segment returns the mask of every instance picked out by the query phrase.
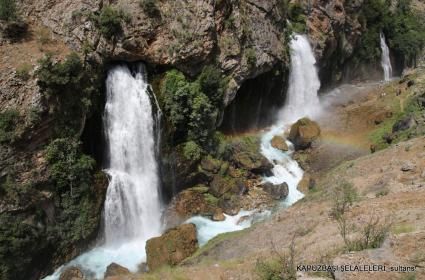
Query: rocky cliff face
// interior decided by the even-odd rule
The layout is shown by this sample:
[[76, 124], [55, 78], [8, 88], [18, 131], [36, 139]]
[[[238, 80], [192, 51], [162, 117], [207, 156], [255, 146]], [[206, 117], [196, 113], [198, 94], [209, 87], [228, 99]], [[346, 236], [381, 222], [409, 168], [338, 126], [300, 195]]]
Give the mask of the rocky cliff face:
[[[155, 66], [163, 66], [177, 68], [189, 75], [194, 76], [207, 64], [217, 64], [230, 77], [226, 104], [233, 99], [237, 90], [245, 80], [270, 70], [276, 64], [286, 63], [288, 55], [286, 48], [287, 40], [284, 30], [285, 18], [278, 0], [268, 1], [218, 1], [206, 0], [200, 1], [192, 0], [183, 2], [179, 1], [154, 1], [153, 7], [139, 0], [111, 1], [72, 1], [24, 1], [23, 8], [25, 15], [38, 22], [42, 22], [73, 49], [80, 51], [88, 48], [91, 56], [97, 59], [134, 61], [141, 60]], [[99, 13], [105, 5], [112, 5], [126, 14], [126, 20], [121, 34], [112, 40], [104, 39], [91, 19], [91, 15]]]

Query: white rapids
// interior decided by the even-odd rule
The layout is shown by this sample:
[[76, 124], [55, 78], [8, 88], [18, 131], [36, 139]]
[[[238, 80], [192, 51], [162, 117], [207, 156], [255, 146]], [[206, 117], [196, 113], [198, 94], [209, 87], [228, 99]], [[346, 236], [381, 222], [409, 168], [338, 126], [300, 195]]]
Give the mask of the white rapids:
[[390, 81], [392, 77], [392, 67], [390, 57], [390, 52], [388, 46], [387, 46], [385, 37], [383, 33], [381, 31], [380, 38], [380, 42], [382, 54], [381, 55], [381, 65], [383, 69], [384, 75], [384, 80], [386, 81]]
[[117, 263], [135, 272], [138, 270], [138, 265], [146, 259], [145, 248], [146, 241], [150, 238], [160, 235], [162, 230], [161, 217], [161, 206], [159, 192], [159, 182], [155, 151], [154, 117], [143, 65], [139, 66], [133, 74], [127, 66], [117, 66], [110, 70], [106, 81], [107, 95], [104, 118], [105, 132], [107, 143], [108, 158], [106, 171], [110, 177], [104, 208], [104, 243], [85, 253], [58, 269], [56, 273], [44, 279], [50, 280], [58, 279], [64, 268], [71, 266], [78, 266], [88, 278], [102, 279], [107, 266], [113, 262]]
[[[289, 193], [285, 200], [282, 201], [282, 206], [287, 207], [293, 204], [304, 196], [297, 188], [297, 187], [303, 176], [303, 171], [295, 160], [292, 159], [293, 145], [287, 140], [290, 151], [285, 153], [271, 146], [271, 140], [276, 135], [283, 135], [284, 131], [288, 129], [291, 124], [301, 118], [307, 116], [313, 118], [321, 112], [321, 108], [318, 96], [318, 91], [320, 87], [320, 82], [315, 65], [316, 61], [312, 49], [306, 36], [304, 35], [295, 35], [290, 45], [291, 49], [291, 64], [289, 86], [286, 103], [284, 107], [280, 110], [275, 125], [261, 137], [261, 152], [273, 165], [273, 175], [269, 177], [263, 179], [274, 184], [281, 184], [285, 182], [288, 183]], [[193, 217], [186, 221], [196, 224], [197, 228], [198, 238], [201, 246], [214, 237], [221, 233], [235, 231], [250, 227], [255, 222], [270, 216], [271, 212], [269, 211], [260, 212], [256, 211], [241, 211], [237, 216], [227, 216], [223, 222], [215, 222], [200, 216]], [[244, 215], [246, 219], [241, 219]]]
[[282, 136], [285, 131], [289, 128], [291, 124], [301, 118], [306, 117], [315, 118], [321, 111], [321, 106], [318, 96], [318, 92], [320, 88], [320, 82], [315, 64], [316, 62], [312, 49], [306, 35], [295, 35], [290, 44], [291, 54], [291, 63], [289, 85], [286, 101], [284, 106], [279, 113], [275, 125], [267, 132], [263, 135], [261, 147], [262, 154], [274, 165], [272, 176], [263, 179], [274, 184], [281, 184], [285, 182], [288, 184], [289, 194], [283, 202], [283, 206], [288, 207], [300, 199], [304, 196], [297, 188], [297, 187], [303, 176], [303, 171], [295, 160], [290, 156], [293, 152], [293, 145], [288, 141], [289, 152], [283, 152], [271, 146], [271, 141], [274, 136], [278, 135]]

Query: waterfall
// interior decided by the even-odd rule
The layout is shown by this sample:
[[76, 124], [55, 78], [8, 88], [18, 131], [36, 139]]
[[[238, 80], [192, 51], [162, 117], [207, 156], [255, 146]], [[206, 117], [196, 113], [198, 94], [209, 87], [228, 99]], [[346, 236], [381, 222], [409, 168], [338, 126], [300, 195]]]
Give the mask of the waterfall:
[[108, 167], [107, 171], [111, 178], [106, 197], [104, 213], [105, 237], [106, 244], [119, 244], [136, 238], [146, 240], [151, 237], [160, 234], [161, 225], [160, 221], [159, 182], [155, 151], [154, 119], [150, 99], [148, 93], [148, 85], [145, 80], [143, 67], [139, 68], [134, 77], [126, 66], [118, 66], [110, 71], [106, 82], [107, 88], [107, 100], [104, 119], [106, 137], [109, 154]]
[[392, 76], [392, 68], [391, 64], [390, 55], [389, 49], [386, 43], [385, 37], [383, 33], [381, 31], [380, 38], [380, 43], [382, 52], [381, 59], [381, 65], [383, 69], [384, 73], [384, 80], [389, 82]]
[[[276, 123], [271, 129], [262, 136], [261, 143], [261, 152], [273, 165], [272, 176], [264, 177], [263, 181], [277, 185], [287, 182], [289, 191], [288, 196], [281, 202], [281, 206], [286, 207], [291, 205], [300, 199], [304, 196], [297, 188], [303, 176], [303, 171], [295, 160], [291, 156], [294, 150], [293, 144], [286, 140], [289, 148], [289, 152], [283, 152], [271, 146], [271, 141], [276, 134], [282, 136], [285, 130], [295, 121], [305, 116], [313, 117], [320, 112], [321, 107], [317, 94], [320, 87], [320, 83], [315, 65], [316, 61], [312, 49], [306, 36], [302, 35], [296, 35], [290, 43], [291, 53], [291, 64], [289, 85], [286, 102], [284, 106], [278, 114]], [[225, 215], [226, 219], [220, 222], [211, 220], [205, 217], [197, 216], [190, 218], [186, 222], [194, 223], [197, 227], [198, 239], [202, 247], [209, 240], [221, 233], [239, 230], [249, 227], [256, 221], [264, 219], [270, 215], [270, 211], [260, 212], [254, 211], [240, 211], [237, 216], [232, 216]], [[249, 218], [240, 223], [239, 218], [248, 216]]]
[[261, 149], [262, 153], [273, 165], [273, 175], [265, 178], [263, 180], [276, 184], [288, 183], [289, 193], [287, 197], [283, 202], [283, 206], [289, 206], [303, 197], [302, 193], [298, 191], [297, 187], [303, 176], [303, 171], [298, 164], [291, 156], [294, 150], [292, 143], [286, 141], [289, 148], [289, 152], [283, 152], [271, 146], [271, 141], [275, 135], [282, 136], [284, 132], [289, 126], [300, 118], [307, 116], [312, 118], [319, 114], [321, 109], [318, 93], [320, 86], [320, 82], [315, 64], [316, 62], [313, 51], [306, 35], [295, 35], [290, 44], [291, 58], [291, 63], [289, 85], [285, 104], [278, 114], [277, 120], [274, 126], [266, 133], [262, 137]]
[[110, 179], [104, 207], [104, 243], [85, 253], [58, 269], [54, 274], [44, 279], [57, 280], [65, 268], [71, 266], [76, 266], [80, 268], [88, 279], [102, 279], [107, 266], [113, 262], [120, 264], [134, 272], [138, 271], [138, 265], [146, 259], [145, 244], [148, 239], [161, 234], [161, 205], [159, 195], [159, 186], [158, 169], [156, 159], [155, 128], [158, 124], [155, 121], [153, 109], [151, 103], [156, 104], [154, 100], [149, 97], [149, 86], [146, 81], [144, 65], [140, 65], [132, 72], [127, 66], [116, 66], [109, 71], [106, 83], [107, 88], [104, 121], [108, 157], [106, 164], [106, 172], [110, 175]]
[[320, 82], [315, 64], [316, 64], [316, 60], [314, 54], [307, 37], [304, 35], [295, 35], [290, 43], [291, 57], [291, 64], [288, 90], [285, 104], [278, 116], [278, 121], [289, 124], [305, 116], [312, 117], [320, 111], [320, 104], [317, 94], [320, 87]]

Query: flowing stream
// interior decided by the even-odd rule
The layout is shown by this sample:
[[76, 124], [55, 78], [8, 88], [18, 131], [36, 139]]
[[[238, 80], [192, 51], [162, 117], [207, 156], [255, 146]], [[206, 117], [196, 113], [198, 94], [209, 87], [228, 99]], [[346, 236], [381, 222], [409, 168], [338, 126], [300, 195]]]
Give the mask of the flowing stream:
[[106, 81], [107, 93], [107, 100], [105, 108], [104, 123], [108, 156], [106, 172], [110, 175], [110, 179], [104, 207], [104, 243], [88, 252], [81, 255], [56, 271], [54, 275], [45, 279], [58, 279], [64, 267], [77, 266], [81, 268], [86, 276], [102, 279], [107, 266], [114, 261], [132, 271], [137, 271], [140, 263], [146, 259], [145, 244], [148, 239], [161, 234], [161, 206], [159, 194], [159, 182], [155, 151], [155, 128], [154, 115], [150, 98], [143, 65], [139, 65], [133, 72], [127, 66], [117, 66], [110, 70]]
[[384, 80], [386, 81], [390, 81], [392, 77], [392, 68], [391, 64], [390, 55], [389, 49], [386, 43], [386, 40], [384, 35], [381, 31], [380, 38], [380, 42], [382, 54], [381, 55], [381, 63], [384, 73]]
[[317, 64], [311, 47], [306, 35], [295, 35], [290, 44], [291, 56], [291, 64], [288, 90], [285, 105], [278, 114], [277, 120], [274, 126], [266, 133], [262, 136], [261, 150], [264, 156], [274, 165], [273, 170], [273, 176], [264, 178], [265, 180], [274, 184], [281, 184], [285, 182], [288, 184], [289, 194], [283, 202], [283, 206], [288, 207], [300, 199], [304, 196], [297, 188], [297, 187], [303, 176], [303, 171], [295, 160], [291, 156], [294, 149], [292, 143], [286, 141], [289, 148], [289, 152], [283, 152], [271, 146], [271, 141], [274, 136], [283, 136], [284, 132], [289, 128], [291, 124], [301, 118], [306, 117], [314, 118], [321, 112], [321, 106], [318, 96], [318, 92], [320, 88], [320, 82], [315, 64]]
[[[318, 115], [321, 107], [318, 96], [318, 91], [320, 87], [320, 82], [315, 65], [316, 61], [307, 37], [304, 35], [295, 35], [290, 45], [291, 51], [291, 57], [290, 82], [286, 101], [284, 106], [279, 112], [276, 123], [272, 126], [270, 130], [263, 135], [261, 141], [261, 152], [273, 165], [273, 175], [263, 179], [276, 185], [286, 182], [288, 185], [289, 193], [285, 200], [283, 200], [281, 206], [288, 207], [300, 199], [304, 196], [297, 188], [297, 187], [303, 176], [303, 171], [298, 164], [291, 156], [293, 152], [293, 146], [288, 140], [287, 143], [290, 149], [287, 153], [271, 147], [271, 141], [274, 136], [278, 135], [283, 136], [283, 134], [290, 126], [294, 122], [300, 118], [307, 116], [312, 118]], [[198, 238], [201, 246], [220, 233], [235, 231], [250, 227], [253, 222], [261, 220], [270, 215], [271, 211], [266, 211], [262, 213], [254, 211], [241, 211], [239, 214], [233, 217], [227, 215], [225, 220], [220, 222], [216, 222], [204, 217], [198, 216], [190, 218], [187, 222], [191, 222], [197, 225]], [[244, 216], [250, 216], [249, 220], [244, 218], [242, 223], [239, 219]]]

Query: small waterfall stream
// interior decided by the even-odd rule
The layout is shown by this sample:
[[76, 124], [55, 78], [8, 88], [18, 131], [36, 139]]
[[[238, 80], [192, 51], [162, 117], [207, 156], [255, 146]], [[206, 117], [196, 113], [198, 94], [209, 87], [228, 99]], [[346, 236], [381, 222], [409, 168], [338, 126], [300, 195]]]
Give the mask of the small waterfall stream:
[[289, 148], [289, 152], [283, 152], [272, 147], [271, 142], [272, 138], [277, 135], [282, 136], [292, 123], [303, 117], [308, 117], [313, 118], [319, 114], [321, 109], [318, 93], [320, 86], [320, 82], [315, 64], [316, 62], [312, 49], [306, 35], [295, 35], [290, 44], [291, 52], [291, 64], [289, 84], [286, 101], [284, 106], [279, 113], [275, 124], [268, 132], [263, 135], [261, 149], [264, 156], [274, 165], [273, 172], [273, 176], [266, 177], [265, 180], [274, 184], [281, 184], [285, 182], [288, 184], [289, 192], [287, 198], [283, 201], [283, 205], [287, 207], [291, 205], [303, 197], [302, 193], [298, 191], [297, 187], [303, 176], [303, 171], [295, 160], [292, 159], [291, 155], [294, 149], [292, 143], [286, 141]]
[[[320, 87], [320, 82], [315, 65], [316, 61], [307, 37], [304, 35], [295, 35], [290, 45], [291, 49], [291, 57], [290, 82], [285, 105], [279, 112], [275, 125], [261, 137], [261, 152], [274, 166], [272, 171], [273, 175], [269, 177], [263, 179], [274, 184], [281, 184], [285, 182], [288, 183], [289, 193], [286, 199], [282, 201], [282, 206], [286, 208], [305, 196], [296, 188], [303, 177], [303, 171], [298, 164], [291, 156], [293, 152], [293, 145], [287, 140], [290, 151], [286, 153], [272, 147], [270, 142], [275, 135], [282, 135], [294, 121], [306, 116], [313, 117], [320, 113], [320, 103], [317, 94]], [[221, 233], [235, 231], [250, 227], [253, 222], [261, 220], [270, 215], [270, 211], [259, 212], [253, 211], [240, 211], [237, 215], [232, 217], [226, 215], [226, 220], [219, 222], [213, 221], [207, 218], [199, 216], [193, 217], [186, 221], [196, 224], [200, 245], [205, 244], [209, 240]], [[250, 216], [250, 219], [244, 219], [243, 223], [238, 223], [240, 218], [244, 216]]]
[[384, 80], [386, 81], [390, 81], [392, 77], [392, 67], [390, 58], [390, 54], [388, 46], [387, 46], [385, 37], [383, 33], [381, 31], [380, 38], [380, 43], [382, 52], [381, 59], [381, 65], [383, 69], [384, 75]]
[[64, 268], [71, 266], [78, 266], [88, 278], [102, 279], [107, 266], [113, 262], [123, 265], [134, 272], [138, 270], [138, 265], [145, 260], [145, 244], [148, 239], [161, 234], [161, 205], [159, 195], [159, 186], [158, 169], [156, 161], [155, 124], [152, 106], [148, 91], [149, 86], [146, 81], [144, 66], [140, 64], [133, 72], [126, 66], [116, 66], [110, 70], [106, 81], [107, 93], [107, 100], [105, 108], [104, 122], [108, 156], [106, 172], [110, 175], [110, 179], [104, 207], [104, 243], [85, 253], [58, 269], [53, 275], [46, 278], [48, 280], [57, 280]]

